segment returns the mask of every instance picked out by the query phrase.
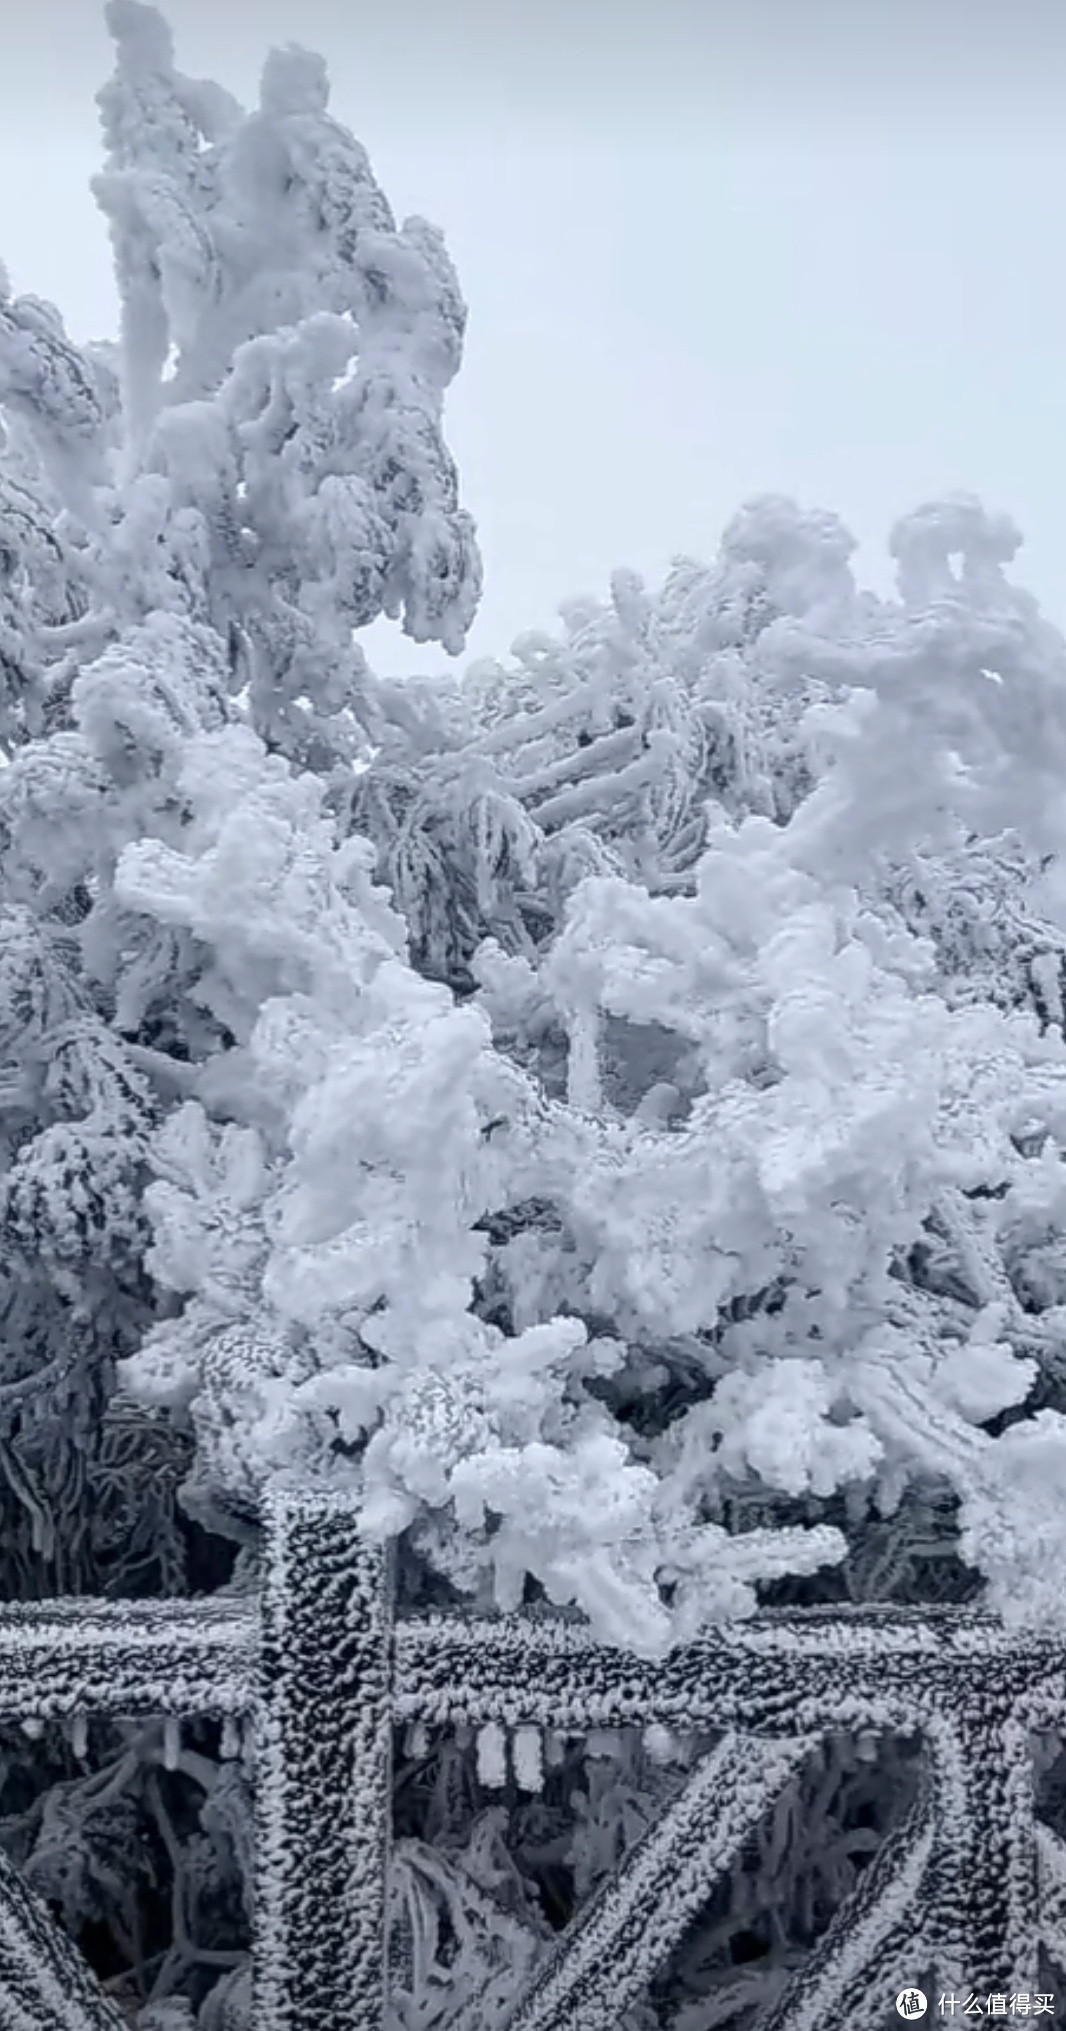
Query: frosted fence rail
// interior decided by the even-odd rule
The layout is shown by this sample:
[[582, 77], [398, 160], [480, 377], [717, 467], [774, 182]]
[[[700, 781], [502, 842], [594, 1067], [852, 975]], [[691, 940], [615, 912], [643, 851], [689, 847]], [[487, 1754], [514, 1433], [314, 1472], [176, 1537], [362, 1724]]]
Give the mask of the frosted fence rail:
[[[455, 1614], [392, 1619], [385, 1560], [359, 1543], [351, 1508], [337, 1499], [301, 1494], [270, 1505], [260, 1596], [169, 1602], [60, 1601], [0, 1608], [0, 1718], [22, 1720], [95, 1715], [246, 1715], [256, 1731], [257, 1857], [253, 1962], [255, 2031], [381, 2031], [386, 2003], [385, 1904], [391, 1810], [390, 1746], [394, 1721], [572, 1730], [637, 1724], [725, 1732], [613, 1878], [540, 1961], [511, 2018], [511, 2031], [614, 2031], [805, 1756], [828, 1730], [920, 1732], [925, 1778], [905, 1823], [890, 1834], [800, 1970], [761, 2019], [759, 2031], [803, 2031], [836, 2020], [857, 2031], [896, 2024], [895, 1993], [909, 1982], [969, 1993], [1038, 1991], [1040, 1949], [1066, 1969], [1066, 1847], [1034, 1818], [1030, 1730], [1057, 1726], [1066, 1714], [1066, 1644], [971, 1611], [833, 1610], [770, 1614], [723, 1628], [655, 1663], [620, 1654], [590, 1639], [579, 1625], [520, 1616], [475, 1621]], [[122, 2031], [125, 2020], [15, 1868], [0, 1862], [0, 2018], [6, 2031]]]

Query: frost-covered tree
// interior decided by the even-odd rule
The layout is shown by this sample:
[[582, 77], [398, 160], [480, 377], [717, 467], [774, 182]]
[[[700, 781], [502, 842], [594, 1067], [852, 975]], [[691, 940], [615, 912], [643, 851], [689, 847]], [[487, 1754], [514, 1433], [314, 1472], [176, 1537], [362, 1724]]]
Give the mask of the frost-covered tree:
[[[854, 1599], [986, 1598], [1012, 1617], [1061, 1619], [1063, 1390], [1062, 782], [1066, 647], [1002, 571], [1018, 545], [1012, 529], [961, 498], [924, 507], [895, 531], [899, 597], [879, 602], [855, 590], [839, 525], [770, 500], [738, 516], [712, 569], [680, 565], [657, 596], [617, 580], [611, 608], [570, 607], [562, 636], [519, 645], [511, 668], [472, 672], [449, 721], [453, 739], [421, 808], [436, 854], [408, 827], [405, 863], [380, 862], [405, 906], [441, 895], [486, 898], [427, 959], [441, 978], [460, 955], [503, 1054], [532, 1074], [551, 1109], [559, 1160], [528, 1179], [529, 1196], [480, 1222], [492, 1245], [475, 1303], [505, 1333], [524, 1335], [558, 1308], [584, 1322], [602, 1365], [588, 1388], [657, 1485], [637, 1530], [655, 1549], [656, 1600], [615, 1593], [599, 1567], [584, 1605], [605, 1633], [651, 1645], [742, 1607], [744, 1581], [766, 1579], [776, 1547], [789, 1571], [776, 1599], [812, 1598], [803, 1563], [833, 1556], [823, 1533], [837, 1527], [839, 1563], [817, 1581]], [[770, 1905], [772, 1934], [810, 1940], [811, 1905], [856, 1877], [848, 1833], [862, 1769], [837, 1744], [784, 1807], [812, 1836], [761, 1889], [740, 1876], [691, 1961], [717, 1989], [722, 2016], [694, 2001], [686, 2026], [727, 2020], [754, 1992], [730, 1984], [722, 1939], [752, 1939], [744, 1915]], [[521, 1555], [549, 1595], [557, 1581], [554, 1545], [529, 1525], [551, 1516], [551, 1496], [511, 1459], [504, 1476], [455, 1396], [434, 1402], [434, 1522], [419, 1533], [424, 1552], [462, 1588], [474, 1585], [467, 1520], [472, 1444], [482, 1445], [484, 1509], [507, 1546], [516, 1494], [526, 1494]], [[639, 1744], [616, 1745], [609, 1767], [587, 1758], [581, 1798], [600, 1801], [594, 1882], [612, 1867], [621, 1826], [644, 1820], [660, 1795]], [[474, 760], [494, 763], [478, 790], [528, 818], [519, 917], [499, 907], [508, 865], [473, 857], [478, 833], [461, 815]], [[651, 721], [652, 704], [680, 734], [633, 800], [624, 774], [648, 746], [602, 746]], [[425, 1500], [418, 1455], [391, 1448], [388, 1489]], [[907, 1772], [891, 1767], [862, 1807], [879, 1824]], [[440, 1437], [453, 1444], [452, 1515], [441, 1518]], [[608, 1516], [604, 1488], [589, 1475], [575, 1518]], [[544, 1859], [545, 1830], [513, 1808], [510, 1823]], [[557, 1855], [577, 1853], [546, 1780]], [[712, 776], [692, 727], [719, 732]], [[670, 815], [680, 807], [691, 829], [671, 856]], [[420, 1903], [462, 1924], [440, 1886]], [[385, 1462], [372, 1439], [363, 1473]]]
[[[117, 73], [100, 97], [107, 157], [96, 191], [111, 226], [122, 317], [117, 345], [74, 346], [52, 306], [0, 289], [0, 1034], [0, 1488], [6, 1590], [166, 1590], [254, 1581], [259, 1502], [267, 1486], [292, 1477], [349, 1490], [368, 1536], [394, 1542], [404, 1598], [581, 1614], [611, 1643], [650, 1654], [766, 1599], [985, 1597], [1005, 1613], [1061, 1617], [1066, 1315], [1063, 777], [1065, 643], [1006, 576], [1017, 533], [965, 497], [927, 505], [895, 530], [896, 597], [861, 592], [842, 524], [772, 496], [743, 508], [708, 565], [680, 560], [657, 592], [619, 571], [608, 602], [571, 601], [560, 627], [455, 680], [386, 683], [367, 670], [357, 632], [382, 612], [457, 654], [478, 599], [478, 556], [441, 431], [442, 398], [460, 358], [464, 308], [438, 233], [419, 219], [397, 227], [360, 147], [330, 116], [321, 62], [293, 48], [268, 58], [256, 111], [180, 74], [155, 10], [112, 0]], [[407, 1743], [396, 1775], [408, 1832], [397, 1861], [398, 2027], [424, 2031], [502, 2008], [555, 1911], [597, 1885], [693, 1744], [558, 1743], [540, 1795], [535, 1743], [502, 1782], [497, 1745]], [[213, 2031], [247, 2031], [248, 1774], [208, 1731], [177, 1753], [148, 1728], [110, 1738], [91, 1777], [49, 1738], [3, 1838], [77, 1931], [104, 1924], [140, 1995]], [[812, 1826], [856, 1776], [837, 1756]], [[147, 1878], [171, 1879], [170, 1936]]]
[[[186, 765], [206, 740], [231, 795], [262, 777], [268, 797], [237, 853], [271, 885], [272, 785], [310, 812], [303, 770], [344, 773], [369, 746], [378, 706], [356, 632], [387, 612], [414, 638], [460, 649], [479, 595], [478, 551], [442, 432], [442, 399], [460, 361], [465, 311], [440, 234], [421, 218], [397, 225], [360, 146], [330, 114], [322, 61], [294, 47], [268, 57], [256, 110], [175, 70], [169, 34], [154, 8], [113, 0], [116, 73], [99, 97], [107, 159], [95, 190], [110, 223], [121, 314], [119, 343], [76, 346], [53, 307], [0, 281], [0, 1020], [4, 1074], [0, 1096], [0, 1555], [5, 1593], [179, 1591], [225, 1579], [233, 1556], [176, 1498], [189, 1469], [189, 1435], [116, 1389], [116, 1368], [173, 1305], [151, 1270], [147, 1202], [157, 1132], [232, 1052], [271, 962], [257, 953], [229, 996], [210, 948], [126, 899], [117, 876], [128, 846], [177, 850], [196, 835]], [[4, 1826], [6, 1843], [75, 1929], [104, 1927], [105, 1957], [135, 1964], [142, 1994], [204, 2001], [203, 2031], [222, 2026], [247, 1889], [247, 1786], [205, 1737], [173, 1777], [161, 1774], [158, 1730], [110, 1737], [104, 1770], [87, 1777], [58, 1736], [18, 1752], [26, 1783]]]
[[[111, 224], [122, 317], [119, 348], [78, 350], [52, 307], [4, 288], [0, 309], [0, 389], [4, 436], [2, 609], [6, 766], [0, 786], [8, 1021], [24, 1067], [5, 1095], [5, 1218], [12, 1289], [6, 1350], [14, 1386], [24, 1369], [47, 1373], [49, 1342], [63, 1340], [62, 1371], [97, 1389], [151, 1317], [140, 1194], [146, 1134], [184, 1093], [196, 1066], [229, 1046], [227, 1011], [204, 998], [203, 955], [190, 940], [122, 907], [113, 876], [124, 846], [149, 837], [176, 844], [191, 823], [178, 781], [189, 741], [204, 733], [246, 742], [327, 769], [363, 749], [374, 708], [354, 630], [388, 608], [418, 637], [460, 646], [478, 594], [478, 556], [440, 428], [441, 397], [460, 356], [464, 310], [439, 235], [420, 219], [397, 228], [360, 147], [329, 115], [321, 61], [293, 48], [269, 58], [256, 112], [175, 71], [167, 28], [140, 0], [117, 0], [107, 11], [117, 50], [116, 74], [100, 96], [108, 160], [96, 190]], [[75, 1428], [64, 1396], [64, 1435]]]
[[[1062, 646], [1001, 578], [877, 605], [848, 583], [839, 529], [771, 503], [740, 518], [705, 589], [720, 623], [703, 654], [678, 651], [678, 573], [663, 594], [660, 632], [676, 649], [640, 681], [619, 646], [621, 601], [547, 661], [568, 714], [544, 730], [565, 752], [584, 649], [618, 654], [633, 722], [654, 692], [690, 727], [731, 674], [732, 769], [717, 797], [699, 772], [701, 841], [683, 884], [655, 853], [653, 799], [626, 825], [611, 815], [611, 771], [574, 772], [576, 829], [602, 804], [600, 868], [570, 884], [550, 933], [509, 952], [490, 937], [472, 954], [472, 1006], [410, 973], [396, 919], [372, 959], [366, 949], [368, 849], [296, 819], [296, 787], [276, 779], [304, 845], [298, 884], [251, 890], [231, 844], [255, 826], [198, 755], [203, 843], [131, 845], [119, 866], [121, 897], [224, 959], [227, 1020], [237, 1042], [216, 1070], [229, 1122], [213, 1129], [202, 1099], [190, 1100], [157, 1140], [154, 1273], [190, 1302], [150, 1336], [127, 1370], [154, 1404], [187, 1407], [198, 1433], [197, 1474], [218, 1489], [269, 1471], [319, 1472], [359, 1491], [368, 1528], [405, 1532], [454, 1583], [514, 1606], [530, 1580], [620, 1640], [658, 1644], [753, 1600], [749, 1582], [845, 1555], [827, 1521], [735, 1538], [724, 1526], [737, 1501], [845, 1497], [852, 1524], [937, 1481], [962, 1504], [963, 1543], [1004, 1606], [1053, 1607], [1046, 1532], [1064, 1527], [1052, 1495], [1035, 1502], [1028, 1555], [1015, 1492], [1018, 1445], [1061, 1446], [1057, 1409], [991, 1439], [972, 1430], [1013, 1409], [1054, 1366], [1055, 1306], [1034, 1325], [1020, 1237], [1055, 1217], [1066, 1073], [1062, 1034], [1032, 1007], [978, 991], [979, 943], [954, 962], [909, 924], [895, 892], [920, 862], [943, 890], [957, 865], [994, 866], [1002, 821], [1015, 812], [1025, 864], [1012, 891], [1051, 960], [1061, 937], [1046, 868], [1059, 822], [1033, 771], [1051, 781]], [[781, 557], [763, 592], [776, 618], [723, 648], [739, 528], [749, 549]], [[231, 1229], [240, 1151], [245, 1321], [220, 1336]], [[527, 809], [516, 770], [496, 794], [530, 821], [531, 882], [558, 873], [543, 805]], [[637, 1436], [633, 1402], [695, 1380], [699, 1401]], [[477, 880], [494, 842], [474, 832], [466, 870], [442, 857], [435, 879]], [[463, 760], [486, 762], [477, 726], [438, 763], [442, 786]], [[990, 526], [964, 503], [946, 506], [975, 548]], [[366, 982], [335, 1012], [328, 983], [349, 940], [340, 976]], [[242, 973], [261, 999], [236, 1014], [233, 989]], [[332, 891], [315, 952], [313, 895]], [[650, 874], [643, 882], [625, 857], [644, 845]], [[258, 1369], [254, 1418], [236, 1414]], [[957, 1296], [941, 1289], [953, 1247]], [[946, 540], [930, 511], [927, 548]], [[274, 976], [251, 968], [269, 945]]]
[[[1014, 1617], [1057, 1617], [1063, 1540], [1062, 1205], [1066, 1054], [1057, 1013], [1063, 644], [998, 569], [1013, 537], [964, 500], [924, 510], [899, 529], [900, 598], [880, 603], [855, 590], [839, 525], [771, 500], [744, 511], [710, 570], [679, 566], [656, 599], [619, 580], [609, 609], [568, 613], [563, 640], [520, 648], [512, 697], [503, 672], [476, 671], [435, 698], [417, 688], [346, 806], [250, 744], [209, 732], [188, 748], [185, 837], [131, 842], [115, 876], [121, 905], [214, 956], [206, 977], [233, 1040], [153, 1142], [152, 1274], [182, 1301], [123, 1368], [137, 1396], [191, 1426], [197, 1451], [186, 1499], [214, 1526], [248, 1532], [264, 1480], [289, 1474], [349, 1486], [371, 1534], [399, 1539], [406, 1589], [509, 1609], [530, 1598], [581, 1610], [608, 1641], [653, 1652], [763, 1598], [810, 1598], [812, 1577], [856, 1599], [985, 1596]], [[420, 1939], [438, 1906], [471, 1939], [484, 1817], [464, 1829], [438, 1797], [427, 1822], [447, 1830], [449, 1866], [406, 1851], [403, 1880]], [[608, 1814], [653, 1810], [657, 1782], [631, 1759], [608, 1791]], [[387, 815], [402, 770], [432, 786], [406, 814], [406, 859]], [[413, 1767], [447, 1788], [456, 1767], [414, 1744]], [[597, 747], [637, 728], [643, 791], [633, 798], [630, 751]], [[522, 839], [525, 866], [500, 859], [502, 838]]]

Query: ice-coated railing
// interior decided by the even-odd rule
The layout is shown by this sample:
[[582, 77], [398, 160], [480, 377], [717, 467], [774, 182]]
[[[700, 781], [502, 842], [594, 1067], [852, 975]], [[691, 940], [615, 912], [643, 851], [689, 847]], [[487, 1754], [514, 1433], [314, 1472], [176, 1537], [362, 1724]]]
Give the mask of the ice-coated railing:
[[[352, 1509], [336, 1497], [288, 1494], [268, 1506], [259, 1596], [151, 1603], [54, 1602], [0, 1608], [0, 1718], [26, 1720], [99, 1715], [242, 1715], [254, 1728], [257, 1831], [253, 1981], [254, 2031], [382, 2031], [387, 2005], [386, 1901], [391, 1813], [391, 1742], [394, 1722], [579, 1731], [634, 1724], [716, 1733], [718, 1740], [612, 1880], [538, 1961], [508, 2031], [615, 2031], [805, 1756], [828, 1730], [918, 1732], [924, 1744], [923, 1781], [907, 1820], [888, 1837], [806, 1960], [762, 2018], [759, 2031], [807, 2031], [831, 2022], [874, 2031], [899, 2023], [895, 1996], [904, 1985], [986, 2001], [1039, 1994], [1040, 1954], [1066, 1971], [1066, 1847], [1034, 1817], [1032, 1731], [1060, 1726], [1066, 1714], [1066, 1644], [1052, 1636], [1013, 1631], [971, 1610], [772, 1613], [723, 1627], [655, 1663], [607, 1648], [576, 1623], [520, 1615], [476, 1620], [457, 1613], [393, 1619], [386, 1559], [360, 1542]], [[121, 2031], [126, 2022], [37, 1897], [8, 1862], [0, 1863], [0, 2019], [6, 2031]]]

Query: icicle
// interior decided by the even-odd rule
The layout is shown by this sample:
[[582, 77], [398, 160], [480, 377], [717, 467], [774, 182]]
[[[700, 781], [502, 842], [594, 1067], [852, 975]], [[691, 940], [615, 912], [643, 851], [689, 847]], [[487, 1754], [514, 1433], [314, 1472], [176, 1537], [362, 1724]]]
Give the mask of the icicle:
[[477, 1769], [479, 1782], [487, 1789], [500, 1790], [506, 1788], [507, 1770], [506, 1739], [502, 1725], [492, 1720], [479, 1729], [477, 1739]]
[[600, 1025], [597, 1008], [593, 1005], [576, 1009], [572, 1014], [570, 1025], [567, 1083], [567, 1098], [570, 1105], [582, 1111], [594, 1112], [600, 1104], [601, 1091], [598, 1049]]
[[545, 1732], [544, 1743], [544, 1760], [547, 1768], [558, 1768], [565, 1762], [567, 1745], [566, 1738], [553, 1729]]
[[644, 1747], [649, 1760], [654, 1764], [662, 1766], [673, 1761], [677, 1753], [677, 1746], [674, 1736], [668, 1728], [659, 1723], [652, 1723], [643, 1730]]
[[24, 1717], [21, 1722], [21, 1729], [25, 1736], [32, 1740], [40, 1739], [44, 1732], [44, 1721], [38, 1717]]
[[181, 1748], [181, 1726], [179, 1717], [167, 1716], [164, 1723], [163, 1754], [164, 1767], [169, 1771], [178, 1770]]
[[879, 1739], [876, 1731], [865, 1729], [858, 1734], [855, 1744], [855, 1752], [859, 1761], [866, 1764], [873, 1764], [877, 1762], [879, 1751]]
[[88, 1744], [87, 1718], [84, 1714], [80, 1713], [73, 1716], [70, 1731], [70, 1739], [72, 1751], [76, 1759], [83, 1761], [87, 1758]]
[[543, 1787], [542, 1743], [540, 1729], [530, 1726], [523, 1726], [515, 1731], [512, 1742], [512, 1762], [516, 1783], [521, 1791], [531, 1794], [539, 1793]]
[[220, 1755], [223, 1760], [233, 1760], [239, 1755], [241, 1747], [241, 1732], [237, 1717], [227, 1713], [223, 1721], [220, 1743]]
[[426, 1756], [429, 1750], [429, 1737], [427, 1728], [423, 1722], [419, 1721], [411, 1726], [408, 1732], [407, 1749], [411, 1756], [419, 1758]]

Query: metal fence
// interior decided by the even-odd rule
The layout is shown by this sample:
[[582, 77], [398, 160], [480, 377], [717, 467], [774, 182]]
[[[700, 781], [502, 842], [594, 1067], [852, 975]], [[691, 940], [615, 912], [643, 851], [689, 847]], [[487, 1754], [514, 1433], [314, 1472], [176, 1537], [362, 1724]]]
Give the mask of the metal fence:
[[[255, 1731], [257, 1843], [253, 1963], [254, 2031], [381, 2031], [387, 2006], [386, 1901], [391, 1812], [391, 1740], [395, 1722], [580, 1731], [632, 1725], [715, 1733], [719, 1739], [607, 1887], [542, 1956], [510, 2021], [510, 2031], [615, 2031], [804, 1758], [829, 1730], [921, 1733], [923, 1782], [906, 1822], [887, 1838], [826, 1931], [762, 2019], [759, 2031], [800, 2031], [838, 2021], [853, 2031], [898, 2024], [897, 1994], [927, 1984], [952, 1999], [951, 2015], [1047, 2014], [1040, 1966], [1066, 1962], [1066, 1847], [1034, 1817], [1032, 1731], [1058, 1727], [1066, 1713], [1066, 1645], [1049, 1636], [1013, 1633], [981, 1613], [862, 1610], [768, 1614], [722, 1628], [654, 1663], [606, 1648], [571, 1620], [433, 1615], [392, 1620], [384, 1560], [360, 1544], [349, 1506], [313, 1494], [274, 1501], [268, 1515], [259, 1597], [130, 1604], [77, 1600], [0, 1608], [0, 1719], [222, 1715], [249, 1717]], [[4, 2031], [119, 2031], [126, 2021], [17, 1870], [0, 1863], [0, 2020]]]

